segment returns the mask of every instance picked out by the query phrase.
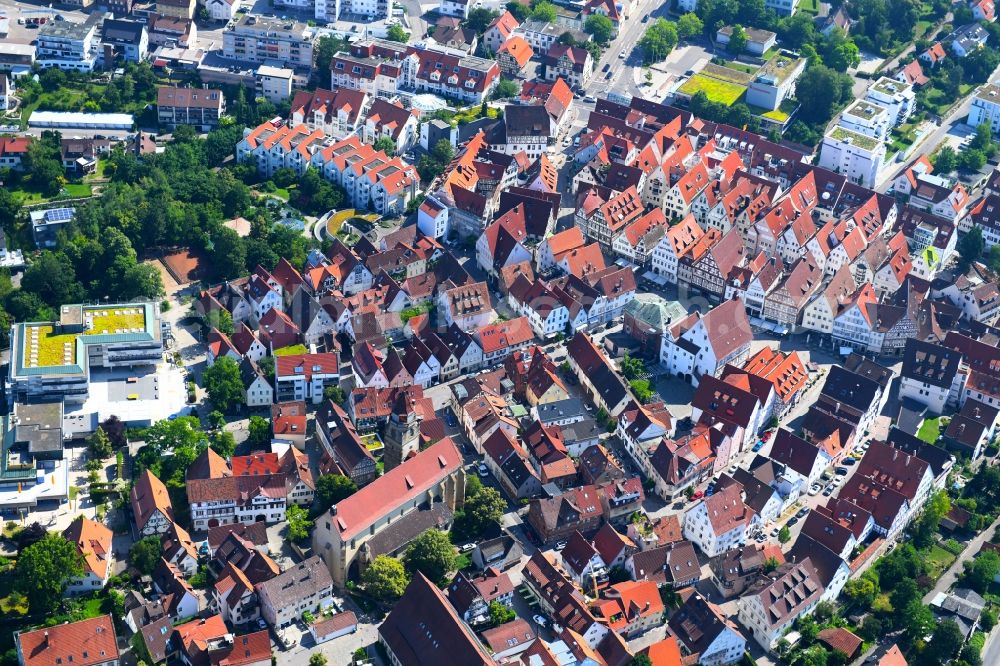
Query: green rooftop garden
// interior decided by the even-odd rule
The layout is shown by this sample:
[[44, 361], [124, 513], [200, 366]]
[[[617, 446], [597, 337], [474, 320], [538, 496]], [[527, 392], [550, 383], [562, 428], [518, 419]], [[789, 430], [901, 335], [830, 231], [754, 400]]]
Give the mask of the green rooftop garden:
[[679, 92], [685, 95], [693, 96], [699, 92], [704, 92], [710, 101], [730, 106], [734, 104], [741, 99], [747, 90], [746, 86], [699, 74], [690, 77], [679, 89]]

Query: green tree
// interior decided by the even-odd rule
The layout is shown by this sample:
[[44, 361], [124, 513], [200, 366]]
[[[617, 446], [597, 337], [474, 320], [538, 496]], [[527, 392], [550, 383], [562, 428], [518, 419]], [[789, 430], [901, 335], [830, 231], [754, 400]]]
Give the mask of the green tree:
[[870, 607], [875, 598], [876, 594], [875, 584], [870, 580], [862, 577], [847, 581], [843, 589], [845, 596], [856, 604], [865, 608]]
[[960, 169], [970, 172], [975, 172], [980, 170], [985, 166], [987, 159], [985, 151], [969, 148], [958, 154], [957, 162]]
[[944, 174], [950, 173], [956, 169], [958, 164], [956, 151], [950, 146], [946, 145], [939, 150], [933, 157], [932, 161], [935, 171]]
[[410, 581], [403, 564], [397, 559], [386, 555], [378, 555], [362, 573], [361, 582], [366, 592], [372, 596], [384, 602], [391, 602], [401, 597]]
[[533, 20], [541, 21], [549, 23], [555, 23], [557, 18], [557, 9], [552, 3], [542, 0], [541, 2], [537, 3], [532, 10], [530, 15]]
[[654, 20], [647, 28], [638, 45], [643, 49], [645, 63], [649, 63], [662, 61], [667, 57], [676, 45], [678, 40], [678, 32], [675, 24], [661, 17]]
[[442, 581], [447, 573], [455, 568], [456, 558], [455, 550], [446, 533], [435, 529], [428, 529], [412, 541], [406, 551], [404, 558], [404, 563], [408, 572], [412, 575], [419, 571], [432, 581]]
[[211, 449], [224, 458], [230, 458], [235, 454], [236, 446], [235, 438], [232, 432], [220, 430], [212, 434], [210, 445]]
[[[937, 531], [939, 522], [951, 509], [951, 502], [946, 491], [937, 491], [926, 503], [920, 516], [915, 522], [911, 531], [913, 543], [917, 548], [926, 548], [930, 546]], [[982, 251], [981, 246], [976, 258], [981, 257]], [[962, 254], [961, 241], [959, 247], [959, 253]], [[981, 230], [979, 237], [982, 242]], [[972, 234], [966, 234], [966, 239]], [[962, 260], [960, 256], [960, 265]]]
[[935, 618], [929, 607], [923, 604], [921, 599], [914, 599], [900, 612], [894, 612], [896, 626], [902, 628], [909, 640], [913, 642], [922, 641], [933, 630], [935, 623]]
[[972, 264], [982, 259], [985, 245], [983, 241], [983, 231], [977, 224], [958, 241], [958, 273], [965, 273]]
[[499, 626], [512, 621], [516, 618], [516, 614], [513, 609], [497, 601], [494, 601], [489, 604], [489, 611], [491, 623], [495, 626]]
[[462, 513], [461, 526], [456, 518], [456, 529], [466, 538], [478, 536], [488, 529], [490, 525], [501, 521], [503, 514], [506, 510], [507, 504], [497, 489], [490, 487], [483, 487], [480, 491], [467, 500]]
[[529, 17], [530, 11], [529, 7], [528, 7], [517, 0], [511, 0], [505, 4], [506, 11], [510, 12], [515, 17], [519, 23], [522, 23]]
[[[233, 229], [223, 226], [213, 232], [212, 248], [209, 254], [215, 276], [218, 280], [225, 280], [238, 277], [246, 271], [246, 244]], [[316, 170], [310, 169], [306, 173]]]
[[627, 351], [621, 363], [621, 371], [624, 377], [629, 380], [638, 379], [646, 370], [645, 362], [640, 358], [632, 357]]
[[598, 14], [591, 14], [584, 23], [584, 31], [592, 35], [594, 39], [598, 44], [605, 45], [609, 43], [614, 35], [614, 25], [608, 17]]
[[787, 525], [783, 525], [779, 531], [778, 537], [779, 543], [784, 544], [791, 540], [791, 534], [789, 529]]
[[251, 416], [249, 420], [248, 429], [248, 440], [252, 447], [257, 448], [265, 447], [270, 442], [272, 434], [271, 431], [271, 423], [265, 418], [258, 416]]
[[520, 85], [515, 81], [505, 78], [501, 78], [492, 92], [492, 99], [507, 99], [517, 96], [520, 92]]
[[793, 15], [782, 19], [776, 27], [783, 42], [790, 48], [800, 49], [803, 45], [812, 44], [816, 39], [816, 31], [813, 18], [810, 14], [803, 12], [798, 12]]
[[965, 584], [980, 593], [985, 593], [988, 586], [1000, 572], [1000, 555], [993, 551], [987, 551], [982, 553], [971, 562], [965, 562]]
[[397, 24], [391, 26], [387, 31], [386, 36], [388, 40], [405, 44], [408, 42], [410, 35], [400, 26]]
[[800, 116], [806, 123], [825, 124], [833, 115], [836, 109], [850, 101], [853, 95], [852, 89], [853, 81], [849, 76], [840, 74], [826, 65], [814, 65], [804, 71], [796, 85], [796, 97], [800, 104]]
[[331, 385], [324, 388], [324, 400], [330, 400], [339, 405], [343, 405], [346, 403], [347, 397], [346, 393], [343, 388], [338, 385]]
[[867, 641], [874, 641], [880, 638], [883, 634], [884, 629], [883, 624], [878, 618], [873, 615], [867, 615], [863, 621], [858, 631], [858, 635]]
[[322, 653], [318, 652], [310, 655], [308, 662], [308, 666], [327, 666], [328, 662], [327, 657]]
[[654, 666], [653, 662], [648, 655], [643, 653], [640, 653], [635, 655], [629, 663], [629, 666]]
[[308, 512], [302, 507], [296, 504], [290, 504], [286, 510], [286, 520], [288, 524], [287, 537], [292, 541], [298, 543], [304, 542], [309, 538], [313, 523], [308, 517]]
[[684, 14], [677, 19], [676, 26], [677, 33], [680, 40], [686, 40], [700, 35], [704, 30], [704, 25], [701, 19], [694, 13], [689, 12]]
[[204, 370], [202, 374], [202, 384], [214, 406], [221, 411], [227, 413], [243, 400], [243, 384], [238, 364], [230, 357], [224, 356], [215, 360], [211, 367]]
[[396, 142], [390, 137], [380, 137], [373, 145], [376, 151], [382, 151], [391, 157], [395, 154], [396, 148]]
[[69, 579], [83, 574], [83, 559], [76, 546], [60, 535], [47, 534], [44, 538], [23, 550], [18, 557], [14, 572], [14, 589], [27, 597], [32, 611], [36, 613], [45, 613], [51, 611], [63, 598]]
[[857, 46], [845, 32], [839, 28], [834, 28], [822, 41], [817, 50], [822, 56], [823, 64], [839, 72], [846, 72], [848, 68], [857, 66], [860, 62], [860, 52]]
[[88, 449], [89, 453], [92, 458], [102, 460], [111, 456], [113, 452], [111, 440], [100, 425], [88, 439]]
[[639, 402], [643, 404], [648, 404], [652, 399], [654, 394], [649, 380], [643, 379], [641, 380], [632, 380], [629, 385]]
[[142, 575], [151, 575], [159, 562], [162, 555], [162, 548], [160, 536], [146, 536], [133, 544], [129, 551], [129, 563]]
[[464, 23], [465, 27], [475, 31], [477, 35], [482, 35], [493, 21], [500, 16], [500, 12], [482, 7], [477, 7], [470, 10], [468, 17]]
[[958, 626], [953, 620], [947, 619], [937, 624], [931, 639], [926, 646], [923, 656], [927, 658], [931, 664], [946, 664], [958, 654], [964, 643], [964, 636]]
[[745, 29], [739, 25], [734, 25], [729, 40], [726, 46], [728, 52], [737, 55], [743, 53], [747, 47], [748, 39]]
[[[313, 50], [314, 58], [317, 67], [314, 68], [314, 77], [317, 72], [328, 71], [330, 63], [333, 57], [337, 52], [348, 50], [349, 44], [347, 41], [335, 36], [328, 35], [318, 38], [314, 44]], [[318, 83], [322, 79], [316, 79]]]
[[315, 494], [319, 510], [324, 512], [337, 503], [357, 492], [358, 488], [354, 481], [348, 477], [340, 474], [321, 475], [316, 482]]

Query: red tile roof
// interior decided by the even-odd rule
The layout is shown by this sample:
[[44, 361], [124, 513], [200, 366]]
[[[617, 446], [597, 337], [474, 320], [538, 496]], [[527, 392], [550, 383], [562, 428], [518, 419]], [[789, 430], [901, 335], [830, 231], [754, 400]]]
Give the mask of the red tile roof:
[[396, 467], [335, 506], [336, 513], [330, 517], [336, 524], [341, 540], [347, 540], [368, 528], [395, 508], [404, 504], [411, 498], [415, 498], [462, 466], [463, 460], [461, 453], [451, 438], [445, 438]]
[[19, 644], [24, 666], [87, 666], [117, 660], [119, 655], [116, 636], [111, 616], [106, 615], [77, 622], [57, 625], [19, 634], [17, 640]]

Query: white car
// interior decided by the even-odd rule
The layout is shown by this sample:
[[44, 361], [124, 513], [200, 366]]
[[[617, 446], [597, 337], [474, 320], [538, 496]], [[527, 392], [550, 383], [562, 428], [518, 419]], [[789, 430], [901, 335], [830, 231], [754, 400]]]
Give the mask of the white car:
[[532, 618], [534, 622], [543, 628], [547, 626], [547, 622], [546, 618], [540, 615], [536, 614]]
[[478, 473], [480, 477], [486, 477], [489, 475], [489, 471], [487, 467], [484, 463], [480, 463], [478, 467]]
[[818, 494], [822, 490], [822, 486], [818, 484], [813, 484], [810, 488], [808, 492], [809, 496], [814, 496]]

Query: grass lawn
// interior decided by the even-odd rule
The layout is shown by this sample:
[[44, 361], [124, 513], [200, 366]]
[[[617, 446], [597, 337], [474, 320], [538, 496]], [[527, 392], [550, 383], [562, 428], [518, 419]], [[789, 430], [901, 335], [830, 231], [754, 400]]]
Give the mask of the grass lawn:
[[66, 195], [71, 198], [77, 198], [88, 197], [92, 195], [92, 188], [90, 184], [86, 183], [81, 183], [77, 184], [71, 183], [67, 183], [63, 188]]
[[731, 106], [743, 97], [747, 89], [745, 86], [701, 75], [694, 75], [679, 88], [680, 93], [693, 96], [700, 91], [705, 92], [709, 100]]
[[275, 350], [274, 349], [273, 356], [285, 356], [301, 354], [306, 354], [307, 350], [305, 346], [301, 344], [297, 344]]
[[814, 16], [818, 15], [820, 0], [801, 0], [795, 13], [801, 12], [810, 14]]
[[933, 23], [932, 21], [928, 20], [919, 20], [916, 25], [914, 34], [916, 39], [922, 38], [927, 31]]
[[741, 71], [751, 75], [755, 74], [758, 71], [759, 67], [735, 61], [727, 61], [725, 66], [730, 69]]
[[931, 444], [934, 444], [937, 440], [940, 433], [940, 425], [939, 418], [936, 417], [931, 419], [926, 419], [921, 426], [917, 434], [917, 437], [922, 440]]
[[926, 558], [929, 568], [929, 576], [934, 579], [939, 578], [943, 572], [955, 561], [956, 557], [940, 546], [935, 543], [926, 554]]
[[94, 172], [84, 177], [84, 181], [107, 178], [106, 171], [109, 161], [105, 159], [98, 160], [98, 162]]

